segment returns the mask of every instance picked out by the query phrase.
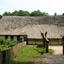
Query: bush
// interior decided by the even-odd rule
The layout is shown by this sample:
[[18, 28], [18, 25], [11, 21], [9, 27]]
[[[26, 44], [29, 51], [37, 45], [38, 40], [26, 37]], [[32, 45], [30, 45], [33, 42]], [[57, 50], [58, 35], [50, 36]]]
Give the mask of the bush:
[[9, 43], [9, 47], [11, 47], [17, 44], [19, 42], [15, 40], [14, 40]]
[[6, 39], [6, 40], [2, 38], [0, 38], [0, 50], [6, 50], [10, 48], [18, 43], [19, 42], [15, 40], [11, 41]]
[[1, 38], [0, 39], [0, 45], [3, 44], [3, 40], [5, 39]]
[[3, 44], [9, 45], [10, 41], [11, 40], [6, 40], [8, 39], [4, 40], [3, 39]]
[[6, 50], [11, 48], [9, 46], [5, 44], [6, 45], [3, 44], [1, 45], [0, 46], [0, 50]]

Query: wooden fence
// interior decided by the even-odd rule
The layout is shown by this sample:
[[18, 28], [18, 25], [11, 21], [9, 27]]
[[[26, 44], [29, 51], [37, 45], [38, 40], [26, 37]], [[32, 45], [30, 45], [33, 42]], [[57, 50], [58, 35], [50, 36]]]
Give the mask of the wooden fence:
[[22, 47], [26, 45], [26, 42], [21, 42], [23, 43], [20, 43], [7, 50], [1, 51], [0, 52], [0, 64], [5, 64], [6, 63], [13, 58], [14, 58], [14, 56]]

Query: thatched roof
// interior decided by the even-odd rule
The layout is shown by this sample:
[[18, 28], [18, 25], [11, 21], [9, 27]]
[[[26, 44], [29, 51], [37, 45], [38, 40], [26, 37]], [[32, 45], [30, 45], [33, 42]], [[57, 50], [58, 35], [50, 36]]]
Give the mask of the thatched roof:
[[2, 20], [1, 18], [0, 21], [0, 34], [5, 34], [3, 35], [7, 34], [14, 35], [12, 34], [17, 35], [27, 34], [28, 36], [28, 38], [42, 38], [40, 32], [41, 31], [44, 33], [46, 30], [48, 32], [47, 37], [50, 38], [61, 38], [61, 35], [64, 35], [64, 16], [50, 16], [46, 17], [48, 16], [44, 17], [30, 17], [16, 16], [3, 16]]

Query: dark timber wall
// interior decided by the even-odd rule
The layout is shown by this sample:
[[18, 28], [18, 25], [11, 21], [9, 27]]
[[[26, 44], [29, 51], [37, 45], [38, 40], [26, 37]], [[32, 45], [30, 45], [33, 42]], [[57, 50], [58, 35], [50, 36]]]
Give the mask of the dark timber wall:
[[[31, 45], [38, 44], [43, 44], [43, 39], [28, 39], [28, 44], [33, 44]], [[54, 39], [49, 39], [50, 43], [48, 44], [62, 44], [62, 39], [56, 39], [52, 38]]]

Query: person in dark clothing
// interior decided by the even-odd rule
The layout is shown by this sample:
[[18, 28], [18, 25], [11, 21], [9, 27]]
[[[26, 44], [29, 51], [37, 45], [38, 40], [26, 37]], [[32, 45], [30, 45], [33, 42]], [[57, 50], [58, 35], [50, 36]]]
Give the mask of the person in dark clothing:
[[62, 43], [64, 43], [64, 35], [62, 38]]
[[64, 54], [64, 35], [62, 38], [63, 50], [63, 56]]

